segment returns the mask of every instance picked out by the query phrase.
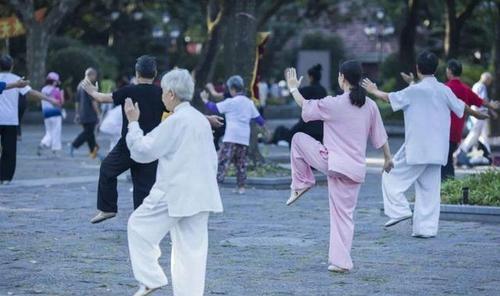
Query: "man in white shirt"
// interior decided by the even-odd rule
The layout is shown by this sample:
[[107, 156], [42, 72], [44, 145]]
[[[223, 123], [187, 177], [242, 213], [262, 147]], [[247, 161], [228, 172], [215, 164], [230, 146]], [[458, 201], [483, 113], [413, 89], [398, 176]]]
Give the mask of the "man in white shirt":
[[[6, 185], [10, 183], [14, 176], [16, 164], [17, 144], [17, 127], [19, 124], [18, 110], [19, 102], [19, 95], [23, 95], [40, 100], [46, 100], [55, 104], [59, 104], [56, 100], [47, 97], [38, 91], [32, 90], [30, 86], [26, 85], [20, 88], [13, 88], [3, 91], [0, 95], [0, 143], [2, 150], [0, 160], [0, 185]], [[0, 57], [0, 81], [10, 84], [17, 82], [22, 78], [12, 73], [14, 63], [13, 59], [8, 55], [4, 55]]]
[[[468, 164], [468, 159], [466, 155], [471, 150], [473, 146], [477, 145], [479, 141], [484, 145], [488, 153], [491, 151], [488, 141], [488, 125], [486, 120], [480, 120], [475, 118], [471, 118], [472, 127], [467, 136], [463, 141], [460, 147], [460, 151], [457, 157], [458, 161], [464, 164]], [[472, 90], [480, 97], [484, 100], [490, 101], [488, 94], [488, 88], [491, 84], [493, 79], [492, 75], [488, 72], [484, 72], [481, 76], [479, 81], [473, 85]], [[473, 109], [480, 110], [474, 106]]]
[[213, 137], [209, 122], [205, 116], [190, 105], [194, 90], [194, 83], [188, 71], [183, 69], [175, 69], [164, 75], [161, 82], [163, 92], [162, 99], [167, 110], [174, 111], [171, 115], [145, 136], [138, 123], [139, 115], [138, 103], [134, 106], [130, 98], [126, 99], [124, 108], [129, 124], [126, 139], [132, 160], [141, 163], [148, 163], [158, 160], [157, 178], [149, 194], [131, 216], [128, 225], [128, 236], [131, 261], [135, 278], [140, 282], [140, 288], [134, 296], [147, 295], [169, 283], [158, 261], [161, 253], [159, 243], [169, 231], [172, 242], [172, 255], [171, 266], [174, 295], [202, 296], [204, 292], [205, 275], [208, 245], [208, 225], [209, 212], [222, 212], [222, 204], [216, 178], [217, 170], [217, 156], [213, 143]]
[[[390, 219], [384, 226], [389, 227], [413, 217], [413, 236], [423, 238], [435, 237], [437, 233], [440, 210], [441, 165], [446, 165], [449, 147], [450, 127], [450, 111], [454, 113], [461, 118], [465, 112], [483, 118], [488, 116], [473, 111], [454, 95], [450, 88], [436, 80], [434, 75], [438, 65], [438, 57], [430, 51], [424, 51], [417, 57], [417, 72], [420, 82], [412, 85], [400, 91], [389, 93], [378, 90], [377, 86], [368, 79], [364, 80], [362, 85], [368, 92], [385, 101], [390, 103], [393, 111], [403, 110], [405, 125], [405, 141], [394, 158], [395, 168], [389, 173], [383, 173], [382, 186], [385, 213]], [[413, 215], [404, 193], [414, 184], [416, 195]]]

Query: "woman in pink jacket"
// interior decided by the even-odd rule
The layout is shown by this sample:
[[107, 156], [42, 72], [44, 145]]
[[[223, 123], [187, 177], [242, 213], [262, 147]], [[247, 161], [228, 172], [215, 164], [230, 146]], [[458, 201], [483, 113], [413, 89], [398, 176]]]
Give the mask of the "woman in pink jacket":
[[383, 148], [385, 160], [384, 170], [389, 172], [393, 165], [386, 132], [384, 128], [380, 113], [375, 102], [366, 97], [366, 92], [360, 85], [362, 77], [362, 67], [357, 61], [346, 61], [340, 67], [338, 82], [344, 93], [338, 96], [328, 96], [320, 100], [305, 100], [298, 90], [302, 77], [298, 79], [294, 68], [290, 68], [285, 71], [286, 80], [291, 93], [297, 103], [302, 109], [302, 117], [305, 122], [321, 119], [324, 123], [324, 144], [303, 133], [298, 133], [293, 137], [291, 146], [292, 190], [287, 205], [292, 204], [316, 183], [311, 167], [328, 175], [328, 183], [330, 214], [330, 226], [329, 271], [338, 272], [345, 272], [354, 268], [350, 254], [354, 230], [353, 215], [361, 185], [364, 181], [366, 170], [366, 146], [369, 138], [373, 146], [378, 149]]

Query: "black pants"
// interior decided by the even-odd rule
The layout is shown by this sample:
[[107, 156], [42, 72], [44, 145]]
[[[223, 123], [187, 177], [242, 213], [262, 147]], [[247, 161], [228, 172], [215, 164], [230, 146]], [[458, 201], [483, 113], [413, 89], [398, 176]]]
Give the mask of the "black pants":
[[4, 126], [0, 125], [0, 144], [2, 148], [1, 152], [0, 163], [0, 181], [11, 181], [14, 175], [16, 166], [17, 140], [17, 126]]
[[90, 152], [93, 152], [95, 147], [96, 147], [95, 130], [96, 123], [84, 123], [86, 124], [82, 124], [83, 130], [76, 138], [73, 142], [72, 145], [74, 148], [78, 148], [86, 142], [87, 142]]
[[19, 125], [17, 127], [17, 135], [20, 136], [22, 135], [21, 124], [21, 122], [27, 107], [27, 101], [26, 96], [22, 95], [19, 95], [19, 99], [18, 112]]
[[134, 209], [138, 208], [149, 193], [156, 180], [157, 161], [146, 164], [137, 163], [130, 158], [130, 153], [126, 144], [125, 139], [122, 138], [104, 160], [101, 164], [98, 187], [97, 208], [102, 211], [109, 212], [117, 212], [117, 201], [118, 197], [117, 188], [117, 177], [130, 168], [133, 184], [133, 191]]
[[455, 177], [455, 173], [453, 157], [453, 153], [457, 150], [458, 146], [458, 144], [456, 143], [450, 142], [448, 156], [447, 164], [441, 168], [441, 180], [444, 181], [447, 179], [452, 179]]

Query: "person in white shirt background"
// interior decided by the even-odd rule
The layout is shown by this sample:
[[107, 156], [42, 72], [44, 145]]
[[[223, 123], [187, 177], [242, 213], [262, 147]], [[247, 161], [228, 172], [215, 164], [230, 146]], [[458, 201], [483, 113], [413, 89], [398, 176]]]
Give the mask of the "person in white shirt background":
[[140, 114], [138, 103], [134, 106], [130, 98], [126, 99], [124, 110], [129, 123], [126, 141], [132, 159], [140, 163], [147, 163], [158, 160], [157, 178], [149, 194], [130, 217], [128, 224], [128, 236], [130, 255], [134, 276], [141, 285], [135, 296], [147, 295], [168, 284], [167, 278], [158, 262], [161, 253], [159, 243], [169, 231], [172, 242], [172, 251], [171, 270], [174, 296], [200, 296], [204, 294], [206, 264], [208, 248], [208, 224], [209, 212], [222, 212], [223, 209], [216, 177], [217, 173], [217, 156], [213, 142], [212, 130], [206, 117], [190, 105], [194, 90], [194, 81], [186, 69], [174, 69], [163, 76], [161, 83], [163, 91], [162, 99], [167, 110], [173, 111], [172, 115], [145, 136], [138, 123]]
[[[462, 164], [467, 165], [474, 161], [473, 159], [469, 160], [467, 155], [473, 147], [481, 143], [486, 150], [482, 155], [487, 157], [491, 151], [488, 141], [488, 122], [485, 120], [480, 120], [476, 118], [469, 118], [472, 126], [467, 136], [463, 141], [459, 148], [459, 152], [457, 156], [457, 161], [460, 166]], [[472, 90], [480, 97], [484, 100], [490, 101], [488, 94], [488, 88], [491, 84], [493, 80], [491, 73], [485, 72], [480, 75], [480, 80], [473, 85]], [[481, 110], [474, 106], [471, 108], [478, 111]], [[497, 116], [496, 112], [491, 114]], [[494, 110], [489, 112], [495, 112]]]
[[252, 120], [259, 125], [263, 126], [265, 122], [251, 99], [244, 95], [244, 82], [241, 76], [236, 75], [229, 78], [226, 83], [230, 93], [231, 97], [220, 102], [214, 103], [209, 101], [207, 92], [203, 91], [200, 95], [206, 106], [210, 111], [226, 115], [226, 128], [222, 146], [219, 151], [219, 164], [217, 178], [219, 183], [223, 183], [230, 164], [233, 162], [236, 168], [237, 186], [236, 192], [240, 194], [245, 194], [245, 186], [247, 165], [248, 149], [250, 141], [251, 126], [250, 125]]
[[55, 157], [62, 148], [62, 144], [61, 139], [62, 129], [63, 111], [61, 107], [64, 103], [64, 92], [59, 87], [60, 81], [59, 74], [55, 72], [49, 72], [46, 79], [46, 84], [41, 91], [45, 96], [51, 97], [58, 101], [58, 105], [56, 105], [46, 101], [42, 101], [42, 110], [44, 118], [45, 134], [40, 143], [37, 150], [37, 153], [40, 157], [43, 149], [50, 149]]
[[[58, 101], [52, 98], [48, 97], [27, 85], [21, 88], [12, 88], [8, 90], [4, 90], [0, 95], [0, 143], [2, 150], [0, 160], [0, 185], [5, 185], [10, 184], [14, 176], [16, 167], [17, 141], [17, 128], [19, 124], [19, 116], [18, 112], [19, 100], [19, 95], [26, 95], [30, 98], [47, 101], [58, 106]], [[14, 65], [14, 60], [8, 55], [4, 55], [0, 57], [0, 81], [4, 82], [8, 84], [14, 83], [19, 81], [21, 77], [12, 73]]]
[[[371, 94], [391, 104], [393, 111], [404, 110], [405, 140], [402, 146], [394, 157], [394, 169], [389, 173], [383, 173], [382, 180], [382, 188], [384, 204], [384, 212], [390, 219], [384, 226], [389, 227], [413, 217], [413, 231], [412, 236], [422, 238], [429, 238], [437, 235], [440, 209], [441, 166], [446, 164], [449, 149], [450, 127], [451, 122], [450, 111], [454, 113], [461, 118], [465, 113], [482, 118], [487, 118], [488, 116], [472, 110], [454, 95], [450, 88], [438, 81], [434, 75], [438, 66], [438, 57], [430, 51], [425, 51], [418, 55], [416, 70], [420, 82], [413, 84], [398, 92], [387, 93], [378, 89], [376, 85], [368, 79], [363, 80], [362, 86]], [[404, 193], [414, 184], [416, 194], [413, 214]]]

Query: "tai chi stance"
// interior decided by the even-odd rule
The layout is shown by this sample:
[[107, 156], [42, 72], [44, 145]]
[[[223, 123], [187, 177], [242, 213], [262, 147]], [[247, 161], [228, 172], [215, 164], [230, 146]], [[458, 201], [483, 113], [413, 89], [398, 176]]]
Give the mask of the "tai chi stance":
[[375, 84], [368, 79], [363, 80], [362, 85], [368, 92], [390, 103], [393, 111], [403, 110], [405, 125], [405, 140], [402, 146], [394, 157], [394, 169], [389, 173], [384, 173], [382, 177], [382, 188], [385, 214], [391, 219], [384, 226], [389, 227], [412, 217], [410, 206], [405, 196], [405, 192], [414, 184], [416, 195], [413, 216], [413, 236], [424, 238], [433, 237], [437, 234], [440, 210], [441, 167], [447, 163], [450, 134], [450, 110], [460, 119], [464, 114], [464, 109], [470, 114], [481, 117], [482, 115], [473, 111], [454, 95], [450, 88], [441, 83], [434, 77], [438, 64], [438, 57], [433, 53], [425, 50], [417, 58], [417, 74], [420, 81], [398, 92], [387, 93], [379, 90]]
[[298, 105], [302, 107], [302, 117], [304, 121], [320, 120], [324, 122], [324, 133], [323, 144], [309, 135], [299, 132], [293, 136], [291, 146], [292, 190], [288, 205], [294, 202], [315, 184], [315, 180], [312, 167], [328, 175], [328, 183], [330, 214], [330, 235], [329, 262], [328, 270], [336, 272], [345, 272], [352, 269], [353, 265], [350, 253], [354, 231], [353, 215], [361, 185], [364, 181], [366, 172], [366, 152], [367, 140], [370, 139], [373, 146], [378, 149], [383, 148], [385, 160], [384, 169], [388, 173], [392, 167], [392, 161], [386, 133], [376, 102], [366, 97], [366, 91], [359, 86], [362, 75], [361, 65], [356, 61], [348, 61], [341, 64], [338, 82], [344, 93], [336, 97], [328, 96], [320, 100], [306, 100], [298, 89], [301, 79], [297, 80], [295, 68], [288, 68], [285, 73], [287, 83], [291, 93]]
[[97, 145], [95, 135], [95, 128], [98, 122], [99, 114], [100, 113], [98, 103], [84, 90], [83, 85], [86, 81], [90, 81], [94, 85], [97, 81], [97, 71], [92, 68], [88, 68], [85, 72], [85, 77], [79, 84], [77, 88], [75, 103], [75, 109], [76, 113], [75, 118], [75, 122], [81, 125], [83, 130], [74, 140], [70, 146], [70, 156], [73, 157], [75, 148], [77, 149], [87, 142], [91, 158], [95, 159], [98, 155], [99, 146]]
[[227, 125], [223, 140], [223, 144], [220, 149], [218, 154], [219, 162], [217, 179], [220, 183], [224, 182], [225, 176], [231, 162], [233, 162], [236, 168], [237, 182], [237, 191], [240, 195], [245, 193], [245, 187], [247, 164], [248, 150], [251, 130], [250, 125], [252, 120], [256, 122], [259, 126], [264, 126], [264, 120], [251, 99], [244, 95], [244, 82], [242, 78], [236, 75], [229, 78], [226, 84], [229, 90], [231, 97], [217, 103], [208, 101], [208, 93], [202, 92], [201, 96], [207, 107], [210, 111], [226, 115]]
[[140, 207], [131, 214], [128, 225], [128, 236], [131, 261], [134, 274], [141, 286], [135, 296], [147, 295], [168, 283], [167, 278], [158, 262], [161, 253], [159, 243], [169, 231], [172, 241], [171, 270], [174, 296], [200, 296], [204, 294], [205, 275], [208, 245], [208, 225], [209, 212], [222, 212], [222, 205], [216, 177], [217, 169], [217, 155], [214, 147], [211, 127], [206, 117], [190, 105], [194, 90], [194, 82], [187, 70], [176, 69], [167, 73], [162, 79], [163, 101], [167, 110], [173, 111], [172, 115], [145, 136], [138, 122], [139, 116], [139, 104], [134, 106], [131, 99], [126, 99], [125, 110], [129, 124], [126, 139], [132, 159], [139, 163], [149, 163], [159, 160], [156, 182]]
[[42, 88], [41, 92], [48, 97], [51, 97], [60, 103], [56, 105], [46, 101], [42, 101], [42, 110], [44, 118], [45, 134], [40, 143], [37, 150], [38, 155], [42, 155], [42, 149], [50, 149], [54, 156], [62, 149], [62, 143], [61, 139], [62, 129], [63, 112], [61, 107], [64, 103], [64, 92], [59, 87], [60, 81], [59, 74], [55, 72], [51, 72], [47, 74], [46, 85]]

